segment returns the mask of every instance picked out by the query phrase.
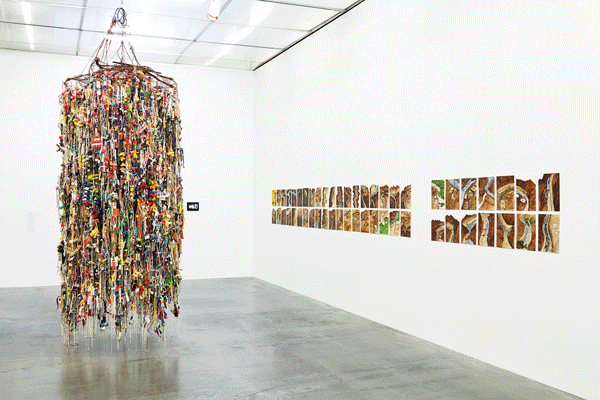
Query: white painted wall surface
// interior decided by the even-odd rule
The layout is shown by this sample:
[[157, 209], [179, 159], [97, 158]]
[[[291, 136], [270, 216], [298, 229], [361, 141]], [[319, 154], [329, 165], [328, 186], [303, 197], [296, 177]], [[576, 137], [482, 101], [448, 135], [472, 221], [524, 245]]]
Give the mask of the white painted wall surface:
[[[556, 1], [425, 1], [369, 0], [257, 71], [255, 80], [254, 227], [254, 276], [588, 399], [600, 400], [600, 262], [598, 236], [600, 221], [597, 184], [600, 178], [600, 39], [598, 2]], [[434, 243], [430, 242], [430, 180], [514, 174], [537, 179], [545, 172], [561, 173], [561, 251], [559, 255]], [[363, 184], [390, 184], [413, 183], [412, 239], [407, 239], [271, 225], [271, 189]]]
[[[186, 212], [182, 264], [184, 279], [242, 276], [252, 275], [252, 166], [253, 74], [249, 72], [157, 64], [150, 66], [175, 79], [179, 84], [182, 122], [182, 144], [185, 154], [185, 167], [183, 171], [184, 201], [200, 201], [201, 212]], [[0, 50], [0, 250], [2, 254], [0, 287], [54, 285], [59, 283], [56, 248], [60, 235], [55, 190], [61, 162], [60, 153], [54, 152], [59, 134], [59, 96], [62, 91], [62, 83], [66, 78], [81, 73], [88, 58]]]

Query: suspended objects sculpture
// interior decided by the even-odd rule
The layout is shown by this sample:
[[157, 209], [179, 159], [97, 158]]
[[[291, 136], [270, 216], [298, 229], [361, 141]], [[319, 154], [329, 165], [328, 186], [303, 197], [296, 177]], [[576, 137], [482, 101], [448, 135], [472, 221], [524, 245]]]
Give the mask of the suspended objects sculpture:
[[[175, 81], [148, 67], [140, 65], [131, 45], [123, 37], [113, 57], [109, 60], [111, 44], [115, 35], [126, 35], [126, 13], [122, 7], [115, 12], [107, 34], [81, 75], [67, 79], [60, 97], [61, 117], [58, 149], [63, 155], [57, 190], [61, 235], [58, 251], [61, 291], [56, 303], [61, 313], [63, 336], [67, 344], [76, 344], [80, 331], [91, 337], [99, 330], [105, 333], [108, 328], [120, 341], [127, 330], [137, 326], [143, 332], [151, 331], [164, 338], [165, 319], [170, 315], [177, 317], [179, 313], [178, 299], [181, 277], [179, 265], [182, 246], [184, 219], [181, 172], [183, 157], [178, 93]], [[120, 34], [112, 31], [121, 28]]]

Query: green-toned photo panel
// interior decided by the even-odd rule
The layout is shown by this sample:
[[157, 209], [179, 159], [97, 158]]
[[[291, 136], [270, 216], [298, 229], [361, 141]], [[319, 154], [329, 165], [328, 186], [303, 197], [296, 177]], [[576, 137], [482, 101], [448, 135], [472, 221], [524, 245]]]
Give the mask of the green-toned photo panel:
[[341, 186], [334, 185], [325, 187], [290, 189], [280, 189], [272, 190], [272, 224], [296, 227], [301, 227], [334, 231], [376, 234], [382, 236], [411, 238], [411, 212], [412, 188], [410, 184], [403, 184], [361, 184]]

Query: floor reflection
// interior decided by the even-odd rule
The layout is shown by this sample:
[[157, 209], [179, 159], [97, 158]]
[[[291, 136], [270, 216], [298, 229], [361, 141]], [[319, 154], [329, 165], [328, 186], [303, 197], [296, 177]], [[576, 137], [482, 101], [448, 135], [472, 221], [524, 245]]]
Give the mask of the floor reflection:
[[165, 397], [177, 397], [179, 385], [179, 357], [137, 350], [129, 351], [125, 348], [105, 355], [98, 354], [97, 350], [84, 353], [85, 349], [65, 349], [61, 371], [59, 394], [65, 399], [81, 399], [83, 394], [89, 399], [128, 398], [148, 397], [152, 398]]

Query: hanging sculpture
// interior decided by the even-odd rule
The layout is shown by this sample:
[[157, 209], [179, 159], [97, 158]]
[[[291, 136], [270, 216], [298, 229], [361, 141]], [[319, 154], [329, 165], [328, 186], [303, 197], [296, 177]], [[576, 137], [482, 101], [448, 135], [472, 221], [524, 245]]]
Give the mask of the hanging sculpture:
[[153, 330], [162, 338], [168, 311], [177, 318], [179, 313], [178, 298], [181, 278], [179, 263], [182, 246], [184, 217], [180, 171], [183, 164], [183, 151], [180, 146], [181, 131], [177, 87], [175, 82], [148, 67], [140, 66], [130, 44], [129, 51], [122, 40], [116, 54], [119, 61], [109, 64], [108, 58], [114, 26], [126, 28], [126, 14], [121, 7], [115, 14], [107, 35], [98, 48], [84, 74], [68, 79], [60, 99], [61, 106], [60, 141], [58, 148], [63, 158], [57, 190], [59, 202], [61, 237], [58, 247], [61, 291], [56, 304], [60, 308], [64, 339], [69, 344], [74, 344], [80, 329], [87, 329], [89, 336], [94, 335], [97, 325], [103, 333], [110, 325], [120, 341], [127, 329], [136, 324], [145, 331]]

